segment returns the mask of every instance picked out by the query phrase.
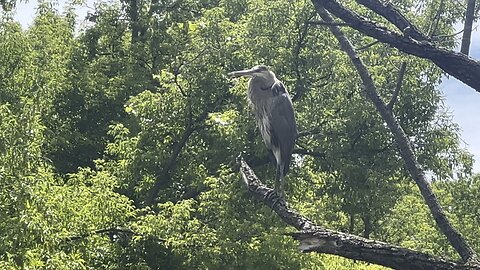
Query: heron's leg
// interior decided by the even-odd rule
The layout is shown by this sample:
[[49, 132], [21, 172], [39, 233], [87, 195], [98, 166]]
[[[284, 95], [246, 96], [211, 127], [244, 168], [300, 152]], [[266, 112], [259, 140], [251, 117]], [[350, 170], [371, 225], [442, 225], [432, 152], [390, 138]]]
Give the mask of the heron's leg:
[[286, 198], [285, 194], [284, 183], [284, 179], [283, 170], [281, 170], [279, 180], [279, 189], [278, 191], [280, 196], [284, 199]]
[[275, 190], [279, 195], [281, 197], [285, 199], [284, 180], [284, 173], [283, 175], [284, 170], [282, 165], [280, 165], [276, 167], [276, 177], [275, 186]]
[[274, 187], [275, 191], [278, 192], [280, 187], [279, 185], [281, 181], [281, 171], [280, 166], [277, 165], [276, 168], [275, 180]]
[[275, 179], [274, 192], [279, 196], [275, 199], [274, 200], [274, 205], [278, 203], [279, 200], [285, 199], [285, 196], [283, 184], [283, 180], [284, 176], [283, 175], [283, 171], [281, 166], [276, 166], [276, 172]]

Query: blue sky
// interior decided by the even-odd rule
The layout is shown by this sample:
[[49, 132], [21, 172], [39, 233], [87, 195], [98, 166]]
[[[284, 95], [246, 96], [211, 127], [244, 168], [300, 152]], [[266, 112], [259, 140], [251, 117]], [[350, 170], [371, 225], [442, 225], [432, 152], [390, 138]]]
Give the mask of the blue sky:
[[[476, 161], [474, 167], [475, 172], [480, 173], [480, 130], [479, 126], [480, 122], [480, 93], [452, 77], [448, 78], [445, 77], [440, 87], [445, 96], [445, 103], [453, 115], [454, 122], [458, 123], [462, 131], [462, 138], [467, 149], [473, 154]], [[480, 23], [476, 22], [475, 26], [477, 26], [476, 30], [472, 33], [472, 41], [470, 49], [470, 56], [478, 61], [480, 60]]]
[[[37, 5], [38, 7], [38, 1], [34, 1], [30, 0], [31, 1], [23, 1], [17, 3], [16, 10], [15, 19], [21, 23], [24, 29], [28, 27], [32, 22], [35, 16]], [[94, 0], [86, 0], [84, 5], [76, 7], [76, 12], [78, 16], [76, 21], [81, 24], [85, 19], [86, 14], [89, 10], [93, 13]], [[68, 3], [73, 1], [58, 0], [56, 7], [59, 11], [63, 11], [63, 7]]]
[[[452, 77], [444, 77], [443, 81], [440, 87], [445, 96], [444, 102], [453, 116], [454, 121], [459, 124], [464, 146], [473, 154], [476, 161], [474, 165], [474, 171], [480, 173], [480, 128], [478, 128], [480, 121], [480, 106], [480, 94], [465, 84]], [[17, 4], [17, 10], [15, 18], [26, 28], [32, 21], [35, 15], [37, 3], [36, 1], [22, 2]], [[477, 27], [472, 34], [472, 42], [470, 52], [471, 57], [480, 61], [480, 22], [473, 25]], [[85, 6], [77, 8], [78, 22], [82, 23], [89, 9], [88, 7], [93, 7], [94, 0], [87, 0]], [[60, 0], [58, 3], [58, 8], [60, 11], [65, 4], [66, 0]], [[462, 28], [460, 24], [458, 28]]]

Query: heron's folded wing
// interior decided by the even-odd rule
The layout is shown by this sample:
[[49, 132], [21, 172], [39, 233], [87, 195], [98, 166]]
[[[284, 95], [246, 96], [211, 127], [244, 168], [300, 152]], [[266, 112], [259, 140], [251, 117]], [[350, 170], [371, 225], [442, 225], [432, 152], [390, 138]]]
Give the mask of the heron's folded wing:
[[288, 171], [297, 132], [295, 117], [292, 103], [283, 83], [277, 82], [272, 87], [274, 98], [272, 106], [272, 112], [270, 116], [271, 119], [270, 132], [272, 136], [272, 145], [280, 148], [281, 158], [284, 165], [284, 176]]

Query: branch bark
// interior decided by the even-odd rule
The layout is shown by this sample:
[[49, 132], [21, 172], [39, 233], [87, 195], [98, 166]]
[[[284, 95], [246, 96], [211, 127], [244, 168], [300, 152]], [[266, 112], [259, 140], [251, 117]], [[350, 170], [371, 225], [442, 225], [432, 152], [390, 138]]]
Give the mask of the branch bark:
[[[352, 45], [340, 29], [336, 26], [329, 26], [330, 30], [338, 41], [342, 50], [344, 50], [351, 60], [361, 79], [367, 96], [374, 105], [391, 131], [397, 144], [401, 156], [405, 162], [406, 168], [417, 185], [437, 225], [448, 240], [465, 262], [477, 262], [477, 258], [475, 253], [458, 231], [451, 225], [424, 175], [425, 174], [417, 160], [409, 141], [401, 126], [392, 112], [378, 94], [373, 80], [368, 70], [354, 50]], [[324, 1], [314, 1], [314, 5], [318, 13], [323, 20], [327, 22], [333, 22], [333, 19], [325, 9], [321, 2], [333, 2], [326, 0]]]
[[475, 16], [475, 0], [468, 0], [467, 7], [465, 14], [465, 22], [462, 40], [461, 47], [461, 53], [468, 55], [469, 53], [470, 43], [471, 39], [472, 27]]
[[360, 4], [368, 8], [386, 19], [397, 27], [405, 35], [413, 38], [420, 41], [425, 40], [429, 40], [429, 38], [419, 31], [417, 27], [412, 23], [399, 11], [389, 2], [382, 3], [381, 1], [377, 0], [355, 0]]
[[316, 224], [287, 206], [286, 201], [282, 198], [278, 196], [274, 190], [262, 184], [254, 172], [245, 161], [241, 157], [240, 162], [240, 172], [247, 189], [255, 198], [264, 203], [275, 212], [285, 223], [296, 228], [299, 232], [287, 234], [300, 241], [299, 248], [302, 252], [315, 252], [338, 255], [343, 257], [377, 264], [397, 269], [480, 269], [480, 264], [472, 264], [468, 265], [457, 262], [447, 260], [424, 253], [388, 244], [383, 242], [366, 239], [355, 235], [338, 232], [326, 229]]
[[[451, 51], [438, 47], [434, 44], [428, 41], [419, 41], [407, 36], [401, 35], [377, 24], [361, 16], [342, 6], [336, 0], [311, 0], [316, 5], [323, 5], [327, 10], [347, 23], [353, 28], [367, 35], [377, 39], [381, 42], [388, 44], [406, 53], [430, 60], [447, 73], [453, 76], [471, 87], [480, 93], [480, 62], [474, 60], [463, 54]], [[387, 13], [385, 16], [389, 16]]]

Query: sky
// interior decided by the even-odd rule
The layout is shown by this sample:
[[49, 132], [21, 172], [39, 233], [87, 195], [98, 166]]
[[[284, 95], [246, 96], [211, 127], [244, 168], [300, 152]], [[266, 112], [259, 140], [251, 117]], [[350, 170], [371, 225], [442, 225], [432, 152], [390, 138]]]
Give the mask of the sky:
[[[444, 101], [449, 110], [453, 115], [453, 119], [460, 127], [464, 145], [474, 156], [475, 161], [474, 168], [474, 172], [480, 173], [480, 93], [456, 79], [452, 77], [448, 78], [444, 77], [443, 81], [440, 87], [445, 96]], [[472, 34], [472, 38], [470, 50], [470, 56], [480, 62], [480, 23], [476, 22], [475, 26], [478, 26]], [[461, 28], [461, 25], [456, 28]]]
[[[21, 23], [24, 29], [28, 28], [32, 23], [35, 16], [37, 7], [39, 1], [29, 0], [27, 1], [17, 1], [16, 8], [16, 12], [14, 18]], [[92, 12], [94, 11], [93, 6], [94, 8], [94, 0], [86, 0], [84, 5], [76, 7], [76, 14], [78, 15], [77, 20], [77, 25], [81, 25], [85, 20], [88, 11]], [[61, 13], [64, 7], [67, 3], [72, 1], [61, 0], [57, 0], [57, 5], [55, 6]]]
[[[459, 126], [461, 130], [462, 145], [466, 148], [474, 155], [475, 162], [474, 167], [474, 172], [480, 173], [480, 100], [480, 94], [465, 84], [452, 77], [444, 76], [440, 89], [445, 94], [444, 102], [453, 116], [453, 119]], [[15, 17], [22, 25], [25, 30], [31, 24], [36, 12], [37, 1], [18, 2]], [[470, 50], [470, 56], [480, 62], [480, 23], [478, 22], [473, 26], [476, 27], [472, 34], [472, 40]], [[87, 0], [85, 5], [76, 9], [78, 15], [77, 22], [81, 25], [88, 11], [92, 9], [94, 0]], [[58, 0], [58, 9], [62, 12], [62, 8], [65, 4], [66, 0]], [[461, 29], [461, 25], [457, 25], [457, 30]], [[460, 34], [459, 39], [462, 39]]]

